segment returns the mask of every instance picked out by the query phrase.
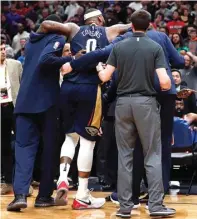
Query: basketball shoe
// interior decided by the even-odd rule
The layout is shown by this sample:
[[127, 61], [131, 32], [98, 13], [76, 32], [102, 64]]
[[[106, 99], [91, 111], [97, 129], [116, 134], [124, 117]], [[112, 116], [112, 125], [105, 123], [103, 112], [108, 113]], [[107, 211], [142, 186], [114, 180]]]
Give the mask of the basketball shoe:
[[95, 198], [91, 195], [89, 190], [87, 190], [87, 192], [84, 197], [78, 197], [77, 195], [73, 202], [72, 207], [72, 208], [76, 210], [89, 209], [98, 209], [102, 207], [105, 203], [105, 198]]
[[57, 191], [55, 199], [55, 204], [59, 206], [62, 206], [67, 205], [68, 201], [67, 195], [68, 195], [69, 188], [69, 184], [68, 182], [64, 180], [65, 181], [58, 181], [57, 184]]

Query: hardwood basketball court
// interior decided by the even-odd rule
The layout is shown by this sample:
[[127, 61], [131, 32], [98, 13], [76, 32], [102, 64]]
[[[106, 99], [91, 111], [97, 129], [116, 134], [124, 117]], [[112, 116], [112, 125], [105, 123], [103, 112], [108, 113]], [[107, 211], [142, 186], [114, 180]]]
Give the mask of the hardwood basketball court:
[[[115, 214], [118, 207], [111, 202], [106, 202], [105, 206], [101, 209], [95, 210], [94, 209], [90, 210], [72, 210], [71, 206], [72, 204], [72, 199], [76, 192], [69, 192], [69, 205], [65, 206], [54, 207], [46, 208], [34, 208], [34, 204], [35, 198], [37, 194], [37, 190], [35, 190], [33, 196], [28, 198], [28, 208], [20, 212], [7, 212], [6, 209], [7, 205], [13, 200], [13, 195], [1, 196], [1, 218], [4, 219], [113, 219], [117, 218]], [[165, 199], [165, 204], [176, 209], [177, 212], [176, 216], [171, 218], [178, 219], [197, 219], [197, 195], [192, 195], [188, 196], [184, 195], [168, 195]], [[143, 205], [137, 210], [132, 210], [132, 219], [146, 219], [150, 218], [148, 214], [148, 211], [144, 209], [145, 204], [141, 204]], [[92, 192], [92, 195], [96, 197], [105, 197], [111, 193], [101, 192]]]

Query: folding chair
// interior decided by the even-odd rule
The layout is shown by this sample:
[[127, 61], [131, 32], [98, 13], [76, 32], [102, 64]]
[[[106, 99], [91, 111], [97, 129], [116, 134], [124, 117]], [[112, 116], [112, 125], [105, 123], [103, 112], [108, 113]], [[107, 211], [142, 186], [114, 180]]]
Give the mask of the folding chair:
[[172, 164], [175, 165], [185, 166], [186, 165], [191, 165], [193, 170], [193, 171], [190, 183], [188, 190], [187, 195], [189, 195], [192, 187], [194, 178], [197, 172], [197, 154], [194, 149], [195, 149], [195, 145], [197, 142], [197, 132], [190, 129], [188, 123], [184, 120], [177, 117], [174, 117], [174, 128], [173, 132], [174, 136], [174, 144], [172, 147], [172, 155], [171, 153], [172, 160]]

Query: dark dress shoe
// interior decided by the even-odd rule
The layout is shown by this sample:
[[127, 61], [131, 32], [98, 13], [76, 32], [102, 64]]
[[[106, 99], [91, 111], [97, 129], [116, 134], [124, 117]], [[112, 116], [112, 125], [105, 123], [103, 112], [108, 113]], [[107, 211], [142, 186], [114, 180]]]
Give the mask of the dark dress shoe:
[[27, 208], [27, 200], [26, 195], [20, 194], [19, 195], [15, 195], [15, 199], [8, 205], [7, 210], [8, 211], [19, 211], [23, 208]]
[[34, 207], [48, 207], [55, 206], [54, 198], [50, 197], [37, 197], [35, 201], [35, 203]]

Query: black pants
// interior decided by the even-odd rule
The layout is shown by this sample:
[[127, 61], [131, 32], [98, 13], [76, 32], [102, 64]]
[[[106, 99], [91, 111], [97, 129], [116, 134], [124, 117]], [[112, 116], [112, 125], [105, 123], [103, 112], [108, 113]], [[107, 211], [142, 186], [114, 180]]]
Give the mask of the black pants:
[[[117, 182], [117, 175], [118, 161], [117, 163], [118, 158], [118, 154], [115, 135], [114, 121], [115, 123], [114, 119], [110, 119], [112, 120], [105, 120], [103, 123], [103, 135], [99, 143], [99, 147], [100, 153], [102, 160], [100, 163], [102, 162], [103, 167], [104, 179], [105, 179], [107, 183], [114, 185], [116, 188]], [[102, 150], [102, 154], [101, 152]]]
[[172, 147], [171, 145], [172, 141], [173, 125], [173, 120], [175, 108], [175, 103], [176, 95], [158, 95], [157, 100], [161, 106], [160, 114], [161, 120], [161, 131], [162, 151], [162, 166], [163, 182], [164, 190], [165, 194], [168, 191], [169, 187], [171, 168], [171, 151]]
[[[161, 130], [162, 152], [162, 174], [164, 190], [164, 193], [168, 193], [167, 192], [169, 188], [170, 177], [171, 167], [171, 144], [172, 140], [173, 124], [173, 119], [175, 108], [175, 100], [176, 96], [174, 95], [160, 95], [156, 98], [161, 107], [160, 111], [161, 125]], [[134, 174], [133, 180], [134, 180], [133, 184], [134, 198], [135, 200], [140, 194], [140, 183], [144, 173], [143, 151], [141, 145], [139, 141], [138, 145], [135, 150], [134, 155], [134, 170], [133, 174]]]
[[5, 177], [5, 182], [11, 184], [12, 182], [12, 178], [13, 160], [13, 155], [11, 145], [11, 133], [13, 126], [13, 110], [14, 108], [12, 103], [8, 103], [6, 106], [6, 104], [2, 104], [1, 107], [1, 154], [2, 152], [1, 157], [2, 161], [1, 162], [1, 175], [4, 175]]

